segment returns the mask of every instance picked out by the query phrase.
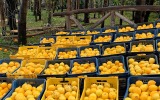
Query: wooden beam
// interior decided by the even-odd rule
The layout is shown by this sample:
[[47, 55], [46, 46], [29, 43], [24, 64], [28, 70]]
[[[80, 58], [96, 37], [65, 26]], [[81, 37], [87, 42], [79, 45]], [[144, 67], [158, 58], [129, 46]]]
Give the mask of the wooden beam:
[[80, 29], [84, 30], [84, 28], [80, 22], [73, 16], [75, 15], [73, 15], [69, 17], [71, 18], [69, 19], [73, 20], [78, 27]]
[[[66, 29], [69, 30], [71, 29], [71, 26], [70, 15], [67, 15], [66, 18]], [[71, 10], [71, 0], [67, 0], [67, 12], [70, 12]]]
[[112, 14], [110, 12], [108, 13], [104, 16], [92, 26], [89, 28], [92, 29], [98, 26], [99, 25]]
[[130, 20], [119, 13], [117, 12], [115, 12], [115, 15], [120, 18], [124, 21], [132, 25], [136, 25], [134, 22], [130, 21]]
[[100, 12], [104, 12], [113, 10], [118, 11], [151, 11], [155, 12], [160, 11], [160, 6], [159, 5], [155, 6], [151, 5], [138, 5], [136, 6], [115, 6], [107, 7], [99, 8], [95, 8], [81, 9], [69, 11], [63, 12], [54, 13], [53, 16], [56, 16], [69, 15], [83, 13], [89, 13]]

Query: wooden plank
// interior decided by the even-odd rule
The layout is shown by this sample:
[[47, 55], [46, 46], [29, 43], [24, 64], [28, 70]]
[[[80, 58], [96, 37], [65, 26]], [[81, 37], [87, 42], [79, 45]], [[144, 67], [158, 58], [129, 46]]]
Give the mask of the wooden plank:
[[99, 25], [112, 14], [110, 12], [108, 13], [104, 16], [92, 26], [89, 28], [92, 29], [98, 26]]
[[71, 18], [69, 19], [73, 20], [78, 27], [80, 29], [84, 30], [84, 28], [80, 22], [73, 16], [75, 15], [73, 15], [69, 17]]
[[155, 12], [160, 11], [160, 6], [159, 5], [155, 6], [151, 5], [138, 5], [136, 6], [115, 6], [107, 7], [99, 8], [95, 8], [81, 9], [69, 11], [63, 12], [54, 13], [53, 16], [56, 16], [69, 15], [83, 13], [89, 13], [100, 12], [104, 12], [113, 10], [120, 11], [154, 11]]
[[124, 21], [132, 25], [136, 25], [134, 22], [130, 21], [130, 20], [119, 13], [117, 12], [115, 12], [115, 15], [120, 18]]
[[115, 11], [111, 11], [111, 19], [110, 21], [112, 28], [115, 24]]

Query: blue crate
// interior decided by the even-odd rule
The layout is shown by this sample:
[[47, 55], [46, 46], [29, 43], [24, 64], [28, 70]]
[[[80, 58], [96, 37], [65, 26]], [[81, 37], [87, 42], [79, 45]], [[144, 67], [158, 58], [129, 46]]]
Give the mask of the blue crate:
[[111, 54], [114, 55], [125, 55], [127, 53], [127, 49], [125, 43], [114, 43], [107, 45], [103, 45], [102, 48], [102, 56], [112, 56], [110, 55], [104, 55], [104, 52], [106, 48], [110, 48], [115, 47], [119, 45], [124, 47], [125, 49], [125, 53], [115, 54]]
[[54, 43], [52, 43], [53, 45], [56, 41], [56, 37], [54, 36], [43, 36], [45, 37], [41, 37], [40, 40], [39, 44], [51, 44], [49, 43], [41, 43], [41, 40], [43, 40], [43, 38], [50, 39], [48, 38], [53, 38], [54, 39]]
[[[11, 83], [12, 85], [12, 83], [14, 80], [15, 79], [8, 78], [0, 77], [0, 83], [3, 82]], [[0, 99], [2, 100], [6, 97], [9, 92], [10, 92], [12, 88], [12, 86], [10, 90], [9, 88], [9, 91]]]
[[[79, 48], [79, 57], [81, 57], [81, 55], [80, 55], [82, 50], [86, 49], [87, 48], [98, 49], [100, 54], [100, 55], [96, 56], [97, 57], [101, 56], [101, 48], [99, 45], [92, 45], [88, 46], [84, 46]], [[92, 57], [93, 57], [93, 56], [92, 55]]]
[[131, 77], [129, 77], [127, 82], [127, 86], [125, 95], [124, 96], [124, 100], [127, 96], [128, 98], [129, 92], [129, 88], [131, 84], [135, 84], [136, 82], [136, 81], [140, 80], [146, 84], [147, 84], [149, 80], [153, 80], [156, 81], [156, 85], [160, 85], [160, 80], [159, 82], [160, 78], [158, 77], [144, 77], [138, 76], [140, 77], [133, 76]]
[[[94, 58], [85, 58], [77, 59], [73, 59], [72, 65], [69, 73], [69, 76], [74, 77], [81, 76], [85, 76], [85, 75], [89, 76], [93, 76], [96, 75], [97, 71], [98, 63], [98, 61], [96, 57], [92, 57]], [[78, 62], [80, 64], [91, 63], [95, 63], [96, 71], [91, 73], [86, 73], [76, 74], [72, 74], [73, 63], [75, 62]]]
[[157, 29], [157, 34], [156, 38], [160, 38], [160, 36], [157, 35], [160, 34], [160, 28]]
[[[20, 68], [22, 60], [20, 59], [1, 59], [0, 62], [0, 64], [5, 63], [3, 62], [9, 63], [11, 61], [19, 62], [20, 64], [20, 66], [16, 69], [15, 69], [13, 73], [18, 69]], [[6, 77], [7, 75], [6, 74], [8, 73], [0, 73], [0, 77]]]
[[[98, 59], [98, 64], [97, 71], [98, 71], [97, 75], [100, 76], [115, 76], [124, 77], [128, 75], [128, 71], [126, 69], [125, 63], [124, 56], [119, 55], [119, 56], [103, 57]], [[106, 61], [110, 61], [115, 62], [116, 60], [121, 61], [119, 62], [123, 63], [124, 67], [123, 65], [125, 72], [123, 73], [109, 74], [100, 74], [99, 66], [103, 65], [101, 64], [108, 62]]]
[[156, 45], [155, 48], [156, 46], [156, 51], [159, 52], [160, 52], [158, 49], [158, 42], [160, 42], [160, 39], [157, 39], [156, 41]]
[[[58, 57], [59, 52], [64, 52], [76, 50], [77, 52], [76, 58], [80, 57], [79, 56], [78, 52], [79, 50], [78, 49], [80, 48], [75, 47], [77, 48], [58, 48], [57, 50], [57, 54], [56, 59], [60, 59]], [[73, 58], [66, 58], [69, 59], [75, 59]]]
[[[127, 44], [134, 40], [134, 36], [135, 32], [127, 32], [125, 33], [117, 33], [114, 38], [114, 41], [112, 42], [117, 43], [126, 43]], [[129, 41], [116, 42], [115, 41], [116, 37], [117, 38], [121, 36], [129, 36], [133, 38]]]
[[[86, 30], [72, 30], [71, 33], [71, 35], [85, 35], [86, 34]], [[83, 32], [84, 32], [84, 34], [80, 33]], [[77, 32], [76, 33], [76, 34], [73, 33]]]
[[156, 55], [152, 54], [148, 55], [142, 56], [128, 56], [126, 60], [128, 72], [131, 76], [160, 76], [158, 74], [154, 74], [144, 75], [132, 75], [130, 72], [129, 68], [129, 64], [128, 60], [131, 58], [135, 59], [135, 61], [139, 61], [138, 62], [142, 60], [147, 60], [148, 62], [149, 58], [154, 58], [155, 60], [155, 64], [158, 64], [158, 59]]
[[[140, 41], [134, 41], [130, 43], [130, 48], [129, 53], [133, 53], [131, 54], [138, 53], [136, 54], [141, 53], [152, 53], [156, 51], [155, 45], [155, 41], [153, 40], [142, 40]], [[132, 48], [133, 45], [137, 45], [136, 46], [140, 43], [141, 43], [145, 45], [152, 44], [153, 46], [154, 51], [148, 52], [131, 52]]]
[[113, 27], [109, 26], [111, 27], [106, 27], [102, 28], [102, 34], [106, 34], [105, 31], [105, 30], [109, 29], [116, 30], [116, 32], [109, 32], [112, 33], [116, 33], [118, 31], [118, 27], [116, 26]]
[[[143, 23], [138, 23], [136, 27], [136, 30], [139, 30], [137, 29], [139, 25], [140, 26], [141, 26], [145, 24], [146, 25], [153, 24], [153, 28], [156, 28], [155, 27], [155, 23], [153, 22], [145, 22]], [[144, 29], [138, 29], [141, 30], [146, 30]], [[151, 29], [152, 29], [152, 28], [148, 28]]]
[[154, 22], [155, 24], [155, 28], [158, 28], [156, 27], [157, 23], [160, 23], [160, 20], [158, 20]]
[[69, 72], [69, 70], [66, 74], [52, 75], [44, 75], [44, 70], [47, 69], [50, 63], [51, 64], [59, 63], [64, 62], [62, 63], [69, 65], [67, 66], [71, 67], [72, 60], [49, 60], [51, 61], [47, 61], [46, 64], [45, 69], [44, 68], [40, 75], [37, 76], [41, 78], [52, 77], [65, 77]]
[[[66, 36], [71, 34], [71, 30], [54, 30], [56, 31], [52, 31], [52, 35], [55, 36], [63, 36], [61, 35]], [[55, 33], [59, 32], [63, 32], [61, 31], [66, 32], [70, 32], [67, 34], [62, 34], [60, 35], [59, 33], [59, 35]]]
[[98, 31], [99, 33], [97, 34], [101, 34], [102, 33], [102, 29], [100, 28], [96, 28], [98, 29], [92, 29], [86, 30], [85, 34], [86, 32], [86, 35], [97, 35], [95, 34], [87, 34], [87, 31], [92, 31], [90, 32], [94, 31]]
[[11, 91], [8, 93], [4, 99], [5, 100], [6, 100], [6, 98], [10, 97], [17, 87], [18, 88], [20, 85], [21, 87], [24, 83], [28, 83], [32, 85], [32, 86], [36, 86], [36, 87], [42, 84], [43, 84], [43, 89], [38, 98], [37, 99], [37, 100], [41, 100], [41, 98], [44, 92], [46, 85], [46, 80], [44, 79], [16, 79], [18, 80], [14, 80], [13, 82]]
[[134, 28], [134, 30], [132, 31], [128, 31], [130, 32], [134, 32], [136, 30], [136, 26], [134, 25], [122, 25], [117, 27], [117, 32], [122, 33], [129, 33], [127, 32], [119, 32], [119, 28], [120, 29], [128, 27]]
[[[157, 30], [155, 29], [150, 29], [146, 30], [137, 30], [134, 36], [135, 38], [135, 40], [145, 40], [154, 39], [157, 35]], [[136, 39], [136, 34], [149, 33], [147, 32], [152, 32], [150, 33], [154, 34], [153, 38], [149, 38], [141, 39]]]
[[[113, 33], [110, 33], [106, 34], [98, 34], [93, 36], [93, 41], [92, 40], [91, 44], [95, 44], [93, 45], [98, 44], [110, 44], [113, 40]], [[98, 38], [99, 37], [101, 36], [103, 37], [107, 36], [111, 36], [111, 40], [108, 42], [94, 42], [94, 40]]]

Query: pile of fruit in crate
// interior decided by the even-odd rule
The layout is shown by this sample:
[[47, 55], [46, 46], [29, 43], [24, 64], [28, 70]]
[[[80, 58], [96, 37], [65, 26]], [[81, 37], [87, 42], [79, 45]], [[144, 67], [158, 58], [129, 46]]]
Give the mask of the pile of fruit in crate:
[[53, 33], [52, 36], [41, 37], [40, 41], [38, 46], [23, 46], [19, 48], [16, 54], [10, 55], [10, 59], [4, 59], [0, 60], [0, 99], [5, 100], [123, 100], [160, 100], [159, 88], [160, 84], [159, 78], [160, 74], [159, 58], [160, 44], [160, 22], [157, 21], [153, 23], [147, 23], [137, 24], [136, 28], [135, 26], [128, 25], [116, 27], [108, 27], [100, 29], [84, 30], [61, 31]]

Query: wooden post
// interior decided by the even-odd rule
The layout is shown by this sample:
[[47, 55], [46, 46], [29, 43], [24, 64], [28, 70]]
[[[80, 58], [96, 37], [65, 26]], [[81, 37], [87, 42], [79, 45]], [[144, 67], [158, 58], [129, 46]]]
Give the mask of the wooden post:
[[[89, 13], [85, 13], [84, 16], [84, 21], [85, 23], [89, 23]], [[85, 0], [85, 9], [88, 9], [88, 6], [89, 0]]]
[[27, 44], [26, 33], [26, 22], [27, 8], [28, 0], [22, 0], [22, 3], [20, 9], [19, 16], [18, 20], [19, 18], [18, 25], [18, 44], [21, 45], [26, 45]]
[[111, 21], [110, 19], [111, 23], [112, 28], [115, 24], [115, 12], [113, 11], [111, 11]]
[[[108, 0], [104, 0], [104, 2], [103, 7], [107, 7], [108, 5]], [[105, 20], [104, 20], [101, 25], [101, 28], [103, 28], [105, 23]], [[105, 12], [104, 13], [103, 11], [102, 16], [105, 16]]]
[[[67, 15], [66, 18], [66, 29], [69, 30], [71, 29], [71, 24], [70, 15]], [[71, 0], [67, 0], [67, 11], [71, 11]]]
[[[124, 5], [124, 0], [121, 0], [121, 2], [122, 4], [120, 5]], [[120, 25], [122, 25], [122, 19], [120, 19]], [[124, 11], [121, 11], [120, 14], [123, 15]]]

